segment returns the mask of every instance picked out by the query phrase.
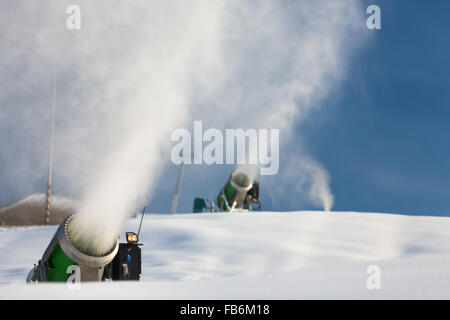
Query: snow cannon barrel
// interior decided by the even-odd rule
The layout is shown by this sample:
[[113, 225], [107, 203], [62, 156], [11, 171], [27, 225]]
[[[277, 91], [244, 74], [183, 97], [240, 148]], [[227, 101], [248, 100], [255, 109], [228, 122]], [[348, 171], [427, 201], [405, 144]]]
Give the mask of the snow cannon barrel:
[[247, 192], [252, 188], [252, 184], [250, 179], [244, 172], [234, 171], [230, 176], [217, 197], [217, 204], [221, 211], [232, 211], [233, 209], [242, 205], [246, 197]]
[[[27, 282], [66, 282], [73, 268], [68, 268], [75, 265], [79, 267], [79, 274], [81, 282], [90, 281], [101, 281], [102, 279], [105, 266], [111, 262], [117, 254], [119, 245], [119, 239], [113, 241], [109, 249], [103, 252], [95, 250], [86, 250], [86, 245], [83, 241], [83, 237], [74, 237], [72, 232], [71, 224], [76, 214], [73, 214], [65, 219], [59, 226], [56, 232], [38, 264], [30, 272], [27, 278]], [[89, 247], [95, 248], [95, 243], [91, 243]]]

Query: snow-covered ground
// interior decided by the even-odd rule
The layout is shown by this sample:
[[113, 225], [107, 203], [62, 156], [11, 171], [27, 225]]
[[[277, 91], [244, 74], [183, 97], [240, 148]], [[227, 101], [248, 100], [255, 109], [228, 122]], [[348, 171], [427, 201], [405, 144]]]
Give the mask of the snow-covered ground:
[[[30, 298], [35, 299], [91, 299], [341, 299], [450, 298], [450, 218], [407, 216], [403, 215], [339, 212], [300, 211], [279, 213], [275, 212], [157, 215], [146, 215], [141, 233], [143, 269], [141, 282], [83, 283], [80, 289], [69, 289], [66, 284], [49, 284], [25, 285], [25, 279], [28, 272], [41, 256], [57, 227], [0, 228], [0, 299]], [[371, 265], [377, 265], [381, 271], [381, 289], [369, 290], [366, 283], [369, 276], [366, 269]], [[128, 221], [126, 231], [137, 231], [139, 222], [139, 218]]]

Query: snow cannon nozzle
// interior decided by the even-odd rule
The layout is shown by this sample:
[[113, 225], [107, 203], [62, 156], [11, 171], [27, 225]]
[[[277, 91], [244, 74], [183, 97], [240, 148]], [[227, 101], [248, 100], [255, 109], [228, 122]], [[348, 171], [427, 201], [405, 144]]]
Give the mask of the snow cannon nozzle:
[[[84, 230], [80, 228], [77, 214], [73, 214], [66, 219], [60, 226], [63, 232], [58, 233], [60, 238], [61, 243], [69, 242], [69, 244], [85, 255], [98, 258], [104, 258], [99, 260], [102, 262], [117, 251], [118, 241], [119, 236], [114, 234], [100, 234], [96, 233], [92, 230], [86, 229]], [[68, 248], [70, 253], [72, 250]], [[102, 237], [102, 239], [98, 238]]]

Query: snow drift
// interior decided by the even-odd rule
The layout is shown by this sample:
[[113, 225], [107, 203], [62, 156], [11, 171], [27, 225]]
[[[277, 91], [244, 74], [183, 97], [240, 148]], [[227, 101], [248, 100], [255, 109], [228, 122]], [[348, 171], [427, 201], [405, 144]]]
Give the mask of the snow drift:
[[[12, 228], [0, 228], [0, 298], [17, 299], [21, 298], [42, 299], [50, 298], [57, 299], [175, 299], [321, 299], [352, 298], [359, 299], [450, 298], [450, 218], [343, 212], [300, 211], [295, 212], [232, 213], [163, 215], [146, 215], [141, 235], [143, 254], [143, 276], [139, 283], [83, 283], [80, 290], [71, 290], [64, 284], [25, 285], [25, 279], [28, 272], [41, 256], [49, 240], [55, 231], [55, 227]], [[381, 290], [368, 290], [366, 283], [369, 276], [367, 269], [372, 265], [378, 266], [381, 271]], [[127, 221], [127, 230], [136, 230], [140, 219], [132, 219]]]

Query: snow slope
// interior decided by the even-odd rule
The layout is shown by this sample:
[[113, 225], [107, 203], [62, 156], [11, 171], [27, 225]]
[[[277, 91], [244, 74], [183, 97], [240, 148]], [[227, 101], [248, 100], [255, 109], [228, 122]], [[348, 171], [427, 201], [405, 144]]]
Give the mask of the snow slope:
[[[45, 225], [45, 218], [46, 194], [32, 194], [32, 195], [0, 208], [0, 226], [18, 226], [41, 225]], [[74, 212], [78, 206], [78, 202], [72, 199], [55, 195], [53, 195], [51, 205], [52, 214], [50, 217], [50, 225], [56, 225], [60, 223], [69, 215]]]
[[[80, 289], [69, 289], [66, 284], [50, 284], [24, 285], [27, 273], [41, 256], [57, 227], [0, 228], [0, 299], [30, 298], [35, 299], [92, 299], [341, 299], [357, 299], [450, 298], [450, 218], [408, 216], [402, 215], [342, 212], [301, 211], [280, 213], [275, 212], [157, 215], [146, 215], [141, 235], [143, 254], [143, 274], [140, 282], [130, 283], [83, 283]], [[381, 290], [368, 290], [366, 283], [368, 276], [367, 267], [375, 264], [381, 268]], [[139, 223], [139, 218], [128, 220], [127, 231], [136, 231]]]

